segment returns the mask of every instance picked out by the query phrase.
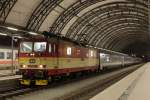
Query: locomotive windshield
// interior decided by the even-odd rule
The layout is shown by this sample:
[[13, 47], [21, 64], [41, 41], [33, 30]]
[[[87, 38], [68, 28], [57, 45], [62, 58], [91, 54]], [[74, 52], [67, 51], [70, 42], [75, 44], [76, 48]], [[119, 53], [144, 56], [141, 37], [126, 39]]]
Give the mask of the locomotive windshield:
[[32, 52], [32, 48], [33, 44], [32, 42], [22, 42], [20, 45], [20, 52], [28, 53]]
[[46, 51], [46, 42], [35, 42], [34, 45], [34, 51], [37, 52], [42, 52]]
[[[20, 52], [25, 53], [31, 53], [32, 51], [37, 52], [42, 52], [46, 51], [46, 44], [48, 43], [44, 42], [22, 42], [20, 45]], [[34, 48], [33, 46], [34, 44]]]

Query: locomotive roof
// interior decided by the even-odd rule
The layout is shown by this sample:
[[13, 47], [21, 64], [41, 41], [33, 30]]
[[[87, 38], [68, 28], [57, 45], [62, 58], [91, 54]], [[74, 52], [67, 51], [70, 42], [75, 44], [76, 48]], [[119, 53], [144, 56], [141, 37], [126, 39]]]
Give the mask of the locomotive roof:
[[44, 31], [43, 34], [44, 35], [34, 36], [36, 37], [31, 37], [26, 39], [22, 39], [22, 41], [40, 41], [47, 40], [51, 38], [61, 40], [72, 43], [76, 45], [77, 45], [81, 46], [86, 47], [86, 45], [82, 43], [75, 41], [71, 40], [73, 39], [67, 38], [65, 37], [60, 35], [56, 35], [56, 34]]
[[[82, 43], [78, 42], [79, 41], [74, 41], [69, 38], [63, 37], [65, 36], [57, 35], [56, 34], [49, 32], [45, 31], [42, 33], [44, 34], [37, 37], [32, 37], [32, 41], [36, 40], [40, 41], [49, 39], [50, 38], [58, 39], [63, 40], [67, 42], [74, 43], [72, 44], [78, 45], [84, 47], [96, 49], [100, 50], [100, 51], [105, 53], [116, 54], [120, 55], [129, 56], [129, 55], [123, 53], [117, 52], [110, 50], [105, 49], [96, 47]], [[31, 39], [24, 39], [27, 40], [31, 41]]]

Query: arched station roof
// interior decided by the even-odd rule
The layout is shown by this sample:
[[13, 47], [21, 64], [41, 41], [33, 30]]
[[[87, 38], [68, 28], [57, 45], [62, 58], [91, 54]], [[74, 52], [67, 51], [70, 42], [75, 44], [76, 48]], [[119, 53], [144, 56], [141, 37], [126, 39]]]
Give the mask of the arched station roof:
[[120, 52], [130, 45], [137, 43], [142, 43], [147, 44], [146, 46], [150, 45], [149, 41], [150, 37], [149, 30], [149, 0], [28, 0], [0, 0], [0, 24], [6, 26], [8, 25], [20, 28], [24, 30], [36, 32], [48, 31], [52, 33], [62, 35], [73, 40], [91, 45], [96, 46], [107, 49], [118, 51]]

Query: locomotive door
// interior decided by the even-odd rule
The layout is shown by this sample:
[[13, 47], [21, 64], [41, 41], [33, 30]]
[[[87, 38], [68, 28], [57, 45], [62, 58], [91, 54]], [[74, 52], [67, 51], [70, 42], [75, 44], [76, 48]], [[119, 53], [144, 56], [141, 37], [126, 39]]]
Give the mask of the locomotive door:
[[56, 44], [52, 44], [52, 57], [51, 61], [53, 68], [58, 68], [58, 51], [57, 53], [58, 49], [58, 45]]

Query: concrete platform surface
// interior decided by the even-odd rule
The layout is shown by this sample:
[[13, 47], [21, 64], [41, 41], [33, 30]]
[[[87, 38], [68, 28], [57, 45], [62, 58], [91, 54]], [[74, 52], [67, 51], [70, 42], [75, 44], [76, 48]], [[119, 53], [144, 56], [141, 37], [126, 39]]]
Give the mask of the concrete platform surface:
[[0, 82], [3, 81], [7, 80], [18, 79], [22, 77], [21, 75], [12, 75], [10, 76], [0, 77]]
[[150, 100], [150, 63], [148, 63], [144, 66], [146, 66], [146, 68], [144, 72], [140, 77], [138, 81], [135, 86], [135, 89], [134, 87], [131, 93], [130, 93], [128, 98], [126, 99], [129, 100]]
[[119, 81], [113, 85], [109, 87], [100, 93], [90, 99], [91, 100], [150, 100], [150, 85], [149, 87], [150, 81], [150, 62], [145, 64], [144, 65], [135, 71]]
[[[0, 92], [10, 90], [8, 89], [13, 89], [17, 88], [19, 84], [18, 79], [19, 79], [23, 76], [19, 75], [12, 75], [10, 76], [0, 77]], [[0, 100], [1, 100], [1, 99], [0, 98]]]
[[13, 70], [13, 72], [10, 70], [0, 70], [0, 81], [8, 80], [21, 78], [22, 76], [21, 75], [17, 75], [15, 74], [17, 70]]
[[0, 77], [12, 75], [14, 75], [16, 72], [14, 69], [12, 73], [12, 70], [8, 69], [10, 70], [0, 70]]

